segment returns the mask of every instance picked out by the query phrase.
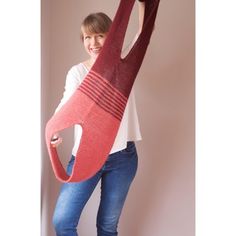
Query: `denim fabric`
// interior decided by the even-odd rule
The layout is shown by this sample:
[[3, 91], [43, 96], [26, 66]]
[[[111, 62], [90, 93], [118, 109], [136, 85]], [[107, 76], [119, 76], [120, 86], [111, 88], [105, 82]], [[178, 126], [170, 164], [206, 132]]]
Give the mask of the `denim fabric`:
[[[127, 148], [118, 152], [109, 155], [108, 159], [100, 170], [91, 178], [85, 181], [77, 183], [66, 183], [62, 185], [55, 209], [53, 218], [53, 222], [56, 233], [57, 236], [77, 236], [77, 226], [83, 209], [100, 179], [101, 179], [101, 196], [100, 203], [97, 215], [97, 236], [114, 236], [118, 235], [117, 228], [121, 212], [131, 183], [136, 173], [138, 161], [136, 149], [134, 142], [127, 142]], [[71, 173], [75, 158], [73, 155], [67, 167], [68, 174]]]

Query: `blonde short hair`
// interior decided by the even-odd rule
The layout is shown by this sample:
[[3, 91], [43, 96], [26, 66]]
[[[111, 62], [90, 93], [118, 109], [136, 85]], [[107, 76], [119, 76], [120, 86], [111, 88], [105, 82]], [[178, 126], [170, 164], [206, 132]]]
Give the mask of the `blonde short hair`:
[[82, 42], [83, 40], [83, 34], [82, 30], [89, 33], [107, 33], [112, 23], [112, 21], [105, 13], [99, 12], [97, 13], [93, 13], [88, 15], [83, 21], [81, 25], [81, 31], [80, 35]]

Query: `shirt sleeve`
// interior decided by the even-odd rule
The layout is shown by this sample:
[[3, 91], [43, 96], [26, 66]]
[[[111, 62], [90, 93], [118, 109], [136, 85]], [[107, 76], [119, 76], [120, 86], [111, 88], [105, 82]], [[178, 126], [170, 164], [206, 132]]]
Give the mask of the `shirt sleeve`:
[[79, 86], [81, 84], [81, 80], [80, 75], [76, 67], [74, 65], [68, 72], [66, 78], [66, 79], [63, 96], [60, 102], [55, 111], [55, 113], [66, 103], [76, 90]]

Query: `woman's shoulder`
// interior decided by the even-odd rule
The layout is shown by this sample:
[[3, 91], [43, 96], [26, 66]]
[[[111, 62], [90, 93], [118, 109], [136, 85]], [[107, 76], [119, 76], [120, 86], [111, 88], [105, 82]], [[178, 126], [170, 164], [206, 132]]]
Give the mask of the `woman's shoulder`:
[[86, 67], [82, 64], [84, 63], [79, 63], [77, 64], [72, 66], [69, 70], [67, 76], [68, 77], [72, 79], [75, 79], [80, 81], [80, 83], [87, 74], [88, 73]]
[[84, 65], [82, 61], [81, 63], [79, 63], [75, 65], [74, 65], [70, 68], [69, 72], [72, 72], [76, 74], [82, 74], [82, 75], [87, 73], [87, 69]]

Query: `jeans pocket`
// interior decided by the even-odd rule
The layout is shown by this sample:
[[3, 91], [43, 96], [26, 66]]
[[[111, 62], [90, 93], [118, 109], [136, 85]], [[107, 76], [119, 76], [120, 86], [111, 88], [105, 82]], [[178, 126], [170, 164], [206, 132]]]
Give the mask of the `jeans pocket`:
[[132, 154], [132, 153], [136, 153], [136, 149], [135, 144], [134, 142], [127, 142], [127, 147], [125, 149], [121, 150], [121, 153]]

